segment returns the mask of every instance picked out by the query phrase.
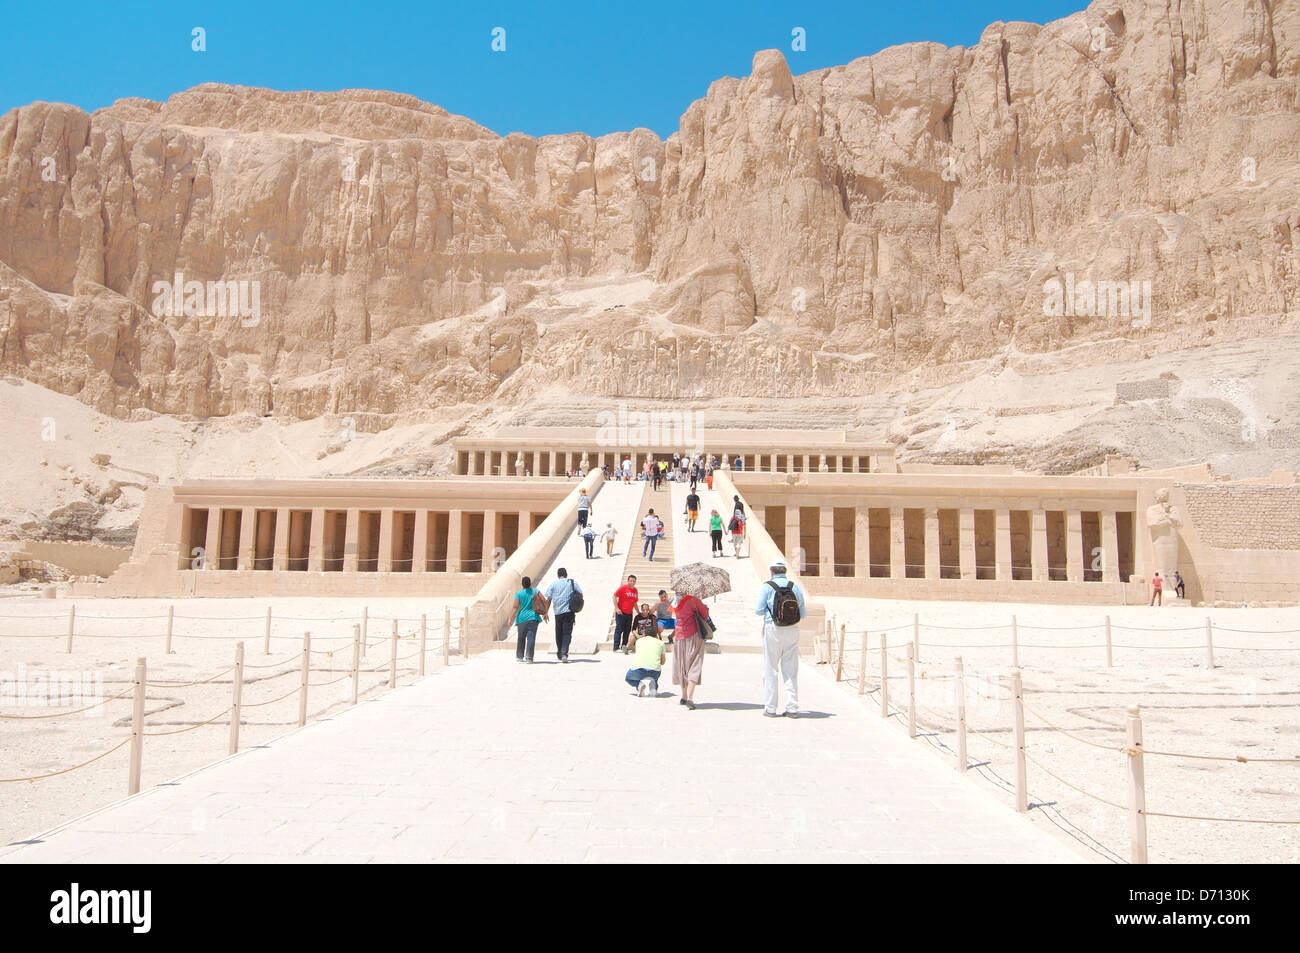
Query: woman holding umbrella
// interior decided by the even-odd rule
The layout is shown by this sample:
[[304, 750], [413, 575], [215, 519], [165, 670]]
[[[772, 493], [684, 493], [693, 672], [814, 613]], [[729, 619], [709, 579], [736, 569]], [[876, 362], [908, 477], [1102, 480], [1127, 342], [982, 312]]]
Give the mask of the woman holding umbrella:
[[708, 607], [700, 600], [716, 594], [730, 591], [730, 579], [725, 571], [697, 562], [673, 570], [671, 577], [671, 584], [678, 598], [674, 607], [675, 623], [673, 643], [673, 683], [681, 686], [682, 695], [679, 703], [691, 710], [695, 709], [694, 696], [695, 688], [701, 681], [706, 636], [711, 637]]

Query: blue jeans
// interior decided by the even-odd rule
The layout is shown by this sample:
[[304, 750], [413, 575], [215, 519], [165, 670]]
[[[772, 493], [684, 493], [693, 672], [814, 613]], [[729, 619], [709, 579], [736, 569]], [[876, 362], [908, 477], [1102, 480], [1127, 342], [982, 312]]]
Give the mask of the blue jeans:
[[538, 623], [537, 619], [517, 624], [517, 644], [516, 655], [517, 659], [526, 659], [531, 662], [533, 660]]
[[632, 688], [637, 688], [642, 679], [650, 679], [652, 682], [652, 688], [657, 691], [658, 683], [658, 679], [661, 673], [660, 670], [643, 668], [635, 668], [629, 670], [625, 676], [625, 680]]
[[649, 553], [649, 559], [653, 560], [656, 545], [658, 537], [648, 535], [643, 546], [643, 556], [646, 556], [647, 548]]

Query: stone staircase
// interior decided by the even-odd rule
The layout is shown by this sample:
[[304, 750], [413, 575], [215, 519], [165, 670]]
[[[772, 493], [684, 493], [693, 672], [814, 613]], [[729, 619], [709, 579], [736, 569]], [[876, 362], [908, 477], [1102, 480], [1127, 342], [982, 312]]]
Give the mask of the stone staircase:
[[[665, 535], [658, 541], [653, 562], [641, 555], [644, 541], [641, 537], [639, 522], [627, 545], [627, 553], [620, 583], [625, 582], [628, 575], [636, 575], [640, 601], [649, 603], [653, 607], [658, 601], [658, 590], [663, 589], [670, 590], [670, 574], [675, 565], [674, 538], [684, 528], [680, 517], [674, 518], [672, 495], [666, 483], [656, 492], [651, 481], [645, 481], [638, 513], [638, 521], [652, 507], [665, 525]], [[607, 650], [613, 647], [614, 613], [611, 608], [605, 640], [601, 647]]]

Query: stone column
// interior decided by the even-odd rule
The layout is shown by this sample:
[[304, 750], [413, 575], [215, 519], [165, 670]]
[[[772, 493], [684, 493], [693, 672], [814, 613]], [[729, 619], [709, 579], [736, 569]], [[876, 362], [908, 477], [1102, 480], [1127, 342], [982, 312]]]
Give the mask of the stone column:
[[[803, 554], [804, 559], [800, 559], [801, 540], [800, 529], [800, 511], [798, 506], [787, 505], [785, 510], [786, 518], [785, 556], [789, 564], [788, 568], [803, 572], [806, 567], [807, 553]], [[729, 516], [724, 516], [724, 528], [729, 520]]]
[[1001, 581], [1010, 581], [1013, 577], [1012, 539], [1011, 526], [1011, 515], [1009, 509], [999, 508], [995, 514], [995, 546], [996, 580]]
[[518, 514], [518, 540], [517, 545], [521, 546], [531, 533], [531, 511], [520, 511]]
[[558, 453], [554, 449], [549, 452], [549, 475], [553, 477], [557, 474], [557, 461]]
[[1082, 582], [1084, 578], [1083, 571], [1083, 547], [1082, 512], [1076, 509], [1068, 509], [1066, 515], [1067, 580], [1073, 582]]
[[924, 521], [925, 579], [930, 580], [940, 578], [939, 566], [940, 562], [940, 542], [938, 512], [937, 506], [927, 506], [924, 511]]
[[243, 507], [240, 525], [240, 534], [237, 555], [237, 569], [242, 570], [253, 570], [254, 563], [256, 540], [256, 509], [252, 507]]
[[539, 475], [540, 467], [541, 451], [534, 451], [526, 457], [531, 461], [526, 471], [535, 476]]
[[960, 579], [965, 580], [973, 580], [977, 579], [976, 568], [976, 547], [975, 512], [974, 508], [962, 507], [959, 512], [959, 545]]
[[906, 577], [906, 555], [904, 513], [904, 508], [900, 506], [890, 506], [890, 577], [896, 579], [902, 579]]
[[466, 465], [466, 475], [472, 476], [476, 474], [477, 469], [476, 464], [477, 451], [471, 449], [467, 452]]
[[425, 510], [416, 510], [414, 516], [415, 524], [413, 533], [412, 562], [411, 572], [416, 573], [422, 573], [427, 571], [428, 535], [429, 513]]
[[380, 512], [380, 528], [377, 559], [377, 572], [393, 572], [392, 548], [394, 513], [392, 507], [384, 507]]
[[326, 512], [324, 508], [313, 508], [311, 512], [311, 520], [308, 556], [308, 572], [323, 572], [324, 560], [324, 547]]
[[276, 512], [276, 524], [274, 537], [272, 567], [273, 571], [286, 571], [288, 566], [289, 554], [290, 511], [288, 507], [279, 507]]
[[491, 572], [494, 553], [497, 546], [497, 511], [488, 508], [484, 513], [481, 553], [480, 572]]
[[208, 511], [208, 519], [204, 550], [204, 565], [206, 569], [218, 569], [220, 556], [220, 532], [222, 511], [220, 507], [210, 507]]
[[870, 577], [870, 566], [871, 560], [870, 545], [870, 509], [865, 506], [858, 506], [855, 510], [854, 565], [853, 577], [865, 579]]
[[834, 507], [824, 505], [819, 507], [819, 576], [834, 578], [835, 574], [834, 557]]
[[449, 511], [446, 566], [447, 572], [459, 572], [462, 534], [462, 522], [463, 512], [457, 508]]
[[1037, 581], [1049, 581], [1048, 548], [1046, 510], [1036, 507], [1032, 512], [1032, 556], [1032, 580]]
[[[1103, 510], [1100, 515], [1100, 531], [1103, 561], [1102, 566], [1102, 576], [1103, 582], [1121, 582], [1119, 572], [1119, 557], [1117, 515], [1115, 510]], [[1092, 554], [1088, 554], [1090, 560]]]
[[350, 507], [346, 512], [346, 523], [343, 562], [343, 572], [356, 572], [358, 568], [359, 546], [359, 509]]

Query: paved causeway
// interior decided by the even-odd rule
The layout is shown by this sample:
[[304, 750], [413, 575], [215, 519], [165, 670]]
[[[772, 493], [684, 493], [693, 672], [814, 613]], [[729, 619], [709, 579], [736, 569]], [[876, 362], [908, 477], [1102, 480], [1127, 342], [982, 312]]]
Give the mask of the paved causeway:
[[495, 651], [99, 812], [2, 856], [3, 862], [537, 861], [544, 862], [742, 861], [1077, 862], [1082, 858], [874, 715], [809, 665], [801, 666], [801, 720], [766, 719], [759, 708], [761, 660], [757, 654], [707, 655], [697, 711], [686, 711], [673, 696], [638, 700], [621, 681], [627, 658], [603, 653], [562, 666], [550, 659], [519, 666], [510, 652]]

